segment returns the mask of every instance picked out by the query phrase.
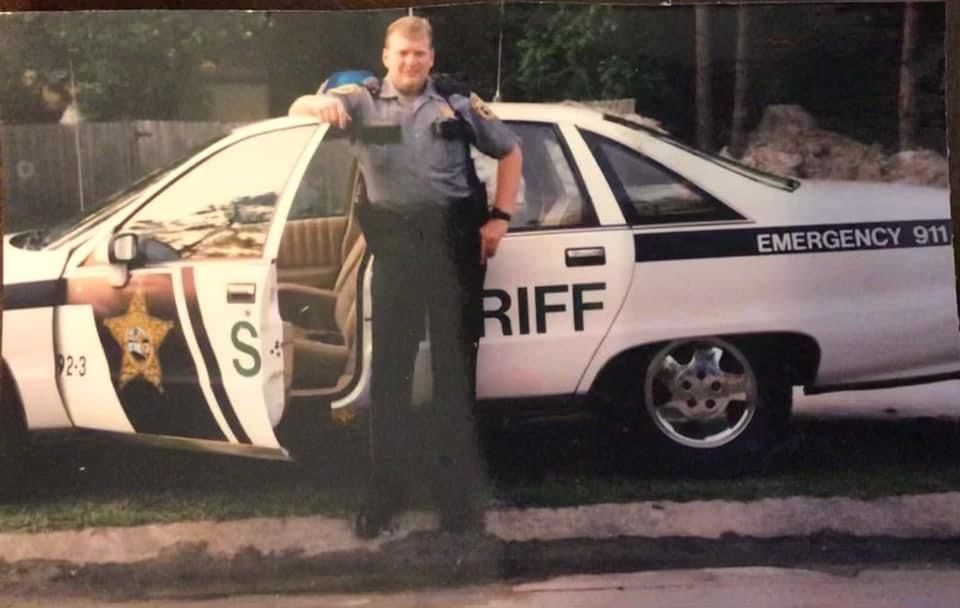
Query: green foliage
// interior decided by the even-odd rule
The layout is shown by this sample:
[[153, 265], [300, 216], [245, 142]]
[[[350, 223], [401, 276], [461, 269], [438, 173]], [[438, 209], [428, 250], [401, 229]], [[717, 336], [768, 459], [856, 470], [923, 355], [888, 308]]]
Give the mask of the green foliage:
[[544, 28], [535, 28], [519, 43], [520, 55], [516, 81], [526, 95], [539, 98], [604, 99], [647, 96], [662, 89], [667, 82], [664, 63], [656, 58], [650, 47], [647, 24], [635, 10], [615, 9], [609, 6], [565, 7], [551, 11]]
[[526, 94], [543, 98], [586, 98], [597, 99], [624, 95], [626, 80], [622, 76], [629, 76], [630, 68], [623, 57], [610, 53], [616, 29], [610, 7], [593, 6], [585, 7], [561, 7], [553, 13], [543, 28], [534, 28], [519, 44], [520, 54], [516, 82]]
[[[180, 11], [17, 13], [0, 15], [0, 120], [42, 122], [57, 120], [59, 113], [44, 106], [39, 89], [21, 84], [27, 69], [64, 80], [72, 62], [82, 112], [89, 120], [164, 119], [211, 119], [207, 84], [226, 81], [268, 84], [272, 114], [283, 114], [296, 96], [313, 91], [332, 70], [363, 67], [381, 75], [380, 49], [385, 25], [406, 11], [394, 11], [265, 13]], [[687, 6], [670, 8], [557, 4], [506, 4], [502, 23], [499, 3], [416, 9], [433, 21], [438, 71], [458, 74], [486, 99], [496, 90], [499, 35], [503, 31], [502, 91], [505, 101], [635, 98], [637, 112], [658, 119], [678, 137], [689, 139], [693, 132], [694, 74], [693, 8]], [[751, 5], [748, 107], [748, 128], [753, 128], [768, 104], [797, 103], [813, 113], [823, 127], [891, 146], [896, 140], [896, 101], [902, 4]], [[922, 2], [917, 76], [918, 126], [923, 144], [942, 150], [944, 129], [943, 94], [943, 6]], [[736, 7], [711, 5], [715, 140], [724, 141], [732, 107]]]
[[25, 70], [35, 70], [46, 80], [69, 88], [71, 71], [76, 84], [76, 94], [81, 112], [88, 120], [112, 120], [146, 118], [202, 119], [207, 117], [208, 102], [205, 84], [214, 77], [222, 58], [229, 57], [235, 61], [256, 57], [256, 44], [267, 28], [263, 16], [237, 12], [214, 15], [167, 11], [112, 13], [83, 12], [43, 15], [29, 14], [4, 16], [0, 21], [0, 34], [6, 38], [11, 53], [3, 71], [3, 89], [11, 101], [4, 100], [4, 119], [13, 122], [31, 118], [31, 105], [39, 100], [25, 92], [20, 80]]
[[[509, 18], [525, 23], [518, 42], [516, 61], [508, 67], [511, 99], [534, 100], [636, 98], [637, 112], [658, 119], [679, 138], [691, 139], [694, 125], [694, 17], [692, 7], [653, 7], [541, 5], [534, 7], [508, 7]], [[752, 6], [749, 45], [748, 129], [754, 126], [768, 105], [779, 103], [799, 104], [812, 113], [825, 128], [845, 133], [868, 142], [895, 143], [899, 56], [903, 6], [897, 3], [884, 5], [843, 5]], [[918, 124], [925, 145], [938, 149], [943, 148], [943, 7], [922, 2], [917, 76]], [[718, 141], [727, 139], [733, 102], [734, 60], [737, 27], [735, 7], [711, 6], [711, 45], [714, 124]]]
[[685, 122], [684, 106], [689, 68], [681, 65], [686, 51], [681, 33], [685, 26], [683, 18], [690, 10], [679, 9], [653, 14], [652, 10], [592, 5], [582, 6], [541, 7], [528, 16], [528, 25], [517, 45], [516, 63], [511, 68], [510, 91], [523, 100], [537, 101], [633, 98], [637, 100], [637, 111], [677, 125]]

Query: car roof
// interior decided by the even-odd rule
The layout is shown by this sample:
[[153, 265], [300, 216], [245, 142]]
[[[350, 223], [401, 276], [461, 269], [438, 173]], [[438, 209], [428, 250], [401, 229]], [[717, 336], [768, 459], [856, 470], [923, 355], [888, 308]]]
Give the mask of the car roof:
[[570, 103], [509, 103], [493, 103], [489, 105], [498, 116], [513, 120], [525, 120], [576, 123], [589, 123], [603, 120], [604, 113], [600, 110]]
[[[487, 105], [501, 118], [511, 120], [546, 122], [566, 122], [584, 124], [603, 121], [605, 113], [600, 110], [568, 103], [531, 103], [495, 102]], [[247, 136], [272, 130], [319, 123], [319, 119], [312, 117], [296, 117], [285, 116], [263, 120], [235, 128], [231, 133], [240, 136]]]
[[248, 124], [239, 126], [231, 130], [231, 135], [242, 137], [279, 129], [315, 124], [321, 123], [316, 117], [298, 117], [284, 116], [262, 120]]

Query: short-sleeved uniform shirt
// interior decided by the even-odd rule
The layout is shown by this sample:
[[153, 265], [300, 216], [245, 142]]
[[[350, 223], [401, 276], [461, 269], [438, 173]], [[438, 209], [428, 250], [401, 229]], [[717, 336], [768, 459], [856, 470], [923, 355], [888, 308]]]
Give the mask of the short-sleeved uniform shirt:
[[484, 154], [499, 159], [507, 155], [518, 141], [517, 136], [490, 111], [477, 96], [449, 95], [449, 101], [437, 92], [432, 80], [428, 78], [424, 91], [413, 103], [404, 103], [388, 79], [384, 79], [379, 95], [375, 96], [367, 89], [358, 85], [348, 85], [330, 90], [328, 94], [340, 96], [354, 123], [365, 126], [388, 125], [401, 127], [402, 138], [400, 143], [358, 145], [357, 153], [365, 181], [367, 194], [371, 203], [386, 206], [402, 206], [432, 204], [444, 204], [451, 199], [461, 199], [471, 195], [467, 178], [467, 149], [462, 139], [443, 139], [433, 125], [438, 122], [455, 118], [457, 111], [473, 130], [475, 146]]

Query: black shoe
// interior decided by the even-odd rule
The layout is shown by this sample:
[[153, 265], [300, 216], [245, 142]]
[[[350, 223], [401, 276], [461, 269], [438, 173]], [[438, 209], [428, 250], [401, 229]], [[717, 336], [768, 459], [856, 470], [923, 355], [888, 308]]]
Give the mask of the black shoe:
[[365, 539], [375, 538], [382, 532], [389, 529], [391, 521], [399, 509], [399, 500], [381, 495], [364, 500], [355, 517], [354, 530], [357, 537]]
[[355, 517], [354, 526], [355, 535], [359, 538], [364, 539], [372, 539], [377, 537], [382, 532], [388, 529], [392, 515], [382, 512], [364, 510], [358, 512]]

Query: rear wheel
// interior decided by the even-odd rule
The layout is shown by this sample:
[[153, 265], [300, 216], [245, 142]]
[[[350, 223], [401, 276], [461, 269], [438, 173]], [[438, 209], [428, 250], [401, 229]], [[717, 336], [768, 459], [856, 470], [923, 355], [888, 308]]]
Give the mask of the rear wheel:
[[757, 353], [748, 354], [729, 341], [711, 337], [674, 341], [656, 348], [640, 359], [640, 370], [631, 386], [629, 398], [637, 419], [642, 452], [653, 450], [660, 464], [694, 474], [733, 474], [756, 470], [762, 466], [766, 454], [787, 427], [793, 388], [776, 363]]

